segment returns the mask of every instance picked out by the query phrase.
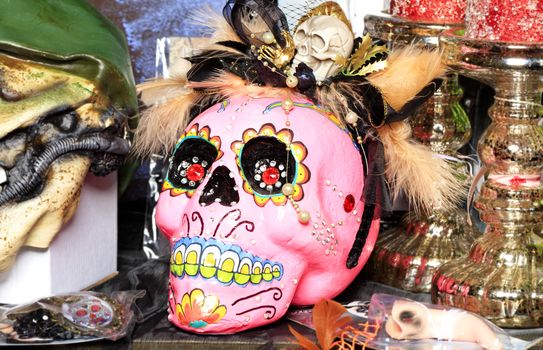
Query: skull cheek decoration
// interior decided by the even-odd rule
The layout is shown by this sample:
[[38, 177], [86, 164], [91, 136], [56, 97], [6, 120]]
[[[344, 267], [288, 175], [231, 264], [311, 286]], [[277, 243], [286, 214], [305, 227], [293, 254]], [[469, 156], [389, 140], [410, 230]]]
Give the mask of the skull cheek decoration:
[[[128, 151], [128, 143], [125, 139], [127, 116], [136, 112], [136, 102], [127, 48], [121, 33], [89, 5], [79, 1], [47, 2], [31, 0], [23, 2], [0, 3], [0, 24], [14, 31], [0, 30], [0, 271], [7, 269], [13, 262], [18, 251], [23, 245], [46, 249], [64, 223], [70, 219], [77, 206], [82, 185], [88, 170], [97, 175], [105, 175], [118, 168]], [[27, 36], [28, 23], [48, 15], [56, 21], [40, 23], [40, 31]], [[52, 47], [52, 37], [58, 38], [63, 44]], [[92, 43], [87, 40], [90, 31], [97, 41]]]
[[206, 110], [191, 123], [179, 141], [171, 158], [169, 171], [157, 207], [157, 223], [172, 245], [169, 300], [170, 320], [180, 328], [194, 332], [231, 333], [263, 325], [279, 319], [291, 304], [308, 305], [339, 294], [356, 276], [367, 259], [377, 235], [378, 219], [373, 224], [357, 269], [348, 269], [345, 263], [360, 225], [362, 210], [363, 171], [360, 155], [350, 136], [314, 105], [305, 100], [295, 100], [293, 109], [287, 115], [281, 108], [281, 101], [271, 98], [235, 98]]

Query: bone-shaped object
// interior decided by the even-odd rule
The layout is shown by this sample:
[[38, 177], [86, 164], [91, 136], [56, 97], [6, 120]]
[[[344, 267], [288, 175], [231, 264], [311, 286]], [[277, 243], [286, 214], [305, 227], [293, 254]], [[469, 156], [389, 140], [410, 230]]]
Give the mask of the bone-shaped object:
[[471, 342], [479, 344], [482, 348], [490, 350], [502, 350], [503, 346], [495, 333], [483, 320], [472, 314], [461, 310], [431, 309], [420, 303], [402, 300], [396, 300], [393, 306], [391, 313], [386, 322], [385, 329], [388, 335], [395, 339], [436, 339], [450, 341], [454, 341]]

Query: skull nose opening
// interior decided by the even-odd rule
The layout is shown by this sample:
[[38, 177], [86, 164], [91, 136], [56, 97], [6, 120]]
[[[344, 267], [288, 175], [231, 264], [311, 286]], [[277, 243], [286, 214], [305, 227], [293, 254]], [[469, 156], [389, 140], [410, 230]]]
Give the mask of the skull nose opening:
[[210, 179], [204, 188], [199, 201], [200, 205], [205, 206], [215, 203], [218, 203], [224, 206], [231, 206], [236, 205], [239, 201], [239, 194], [237, 190], [237, 186], [232, 172], [225, 166], [219, 166], [214, 170]]

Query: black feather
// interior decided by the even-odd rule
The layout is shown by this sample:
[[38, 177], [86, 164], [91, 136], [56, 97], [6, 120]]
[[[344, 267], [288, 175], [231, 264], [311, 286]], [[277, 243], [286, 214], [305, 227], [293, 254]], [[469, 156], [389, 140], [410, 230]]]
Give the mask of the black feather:
[[389, 106], [388, 111], [389, 111], [387, 116], [386, 123], [390, 123], [406, 119], [414, 114], [418, 108], [420, 108], [428, 99], [432, 97], [437, 90], [442, 86], [443, 80], [441, 79], [435, 79], [427, 85], [420, 91], [418, 92], [416, 96], [404, 105], [399, 111], [395, 111], [392, 107]]
[[215, 44], [220, 45], [228, 48], [233, 49], [243, 54], [247, 54], [251, 52], [249, 46], [240, 42], [234, 41], [220, 41]]
[[285, 40], [282, 35], [283, 31], [289, 32], [288, 22], [284, 14], [278, 6], [277, 1], [269, 0], [229, 0], [223, 9], [223, 14], [225, 18], [245, 44], [260, 46], [262, 44], [257, 38], [251, 38], [251, 35], [243, 24], [243, 20], [247, 18], [248, 13], [252, 16], [253, 14], [257, 16], [253, 20], [262, 20], [266, 25], [274, 36], [278, 44], [283, 48], [286, 44]]
[[225, 51], [214, 50], [210, 50], [187, 59], [193, 64], [187, 75], [188, 81], [198, 82], [207, 81], [213, 78], [218, 72], [227, 71], [232, 73], [251, 83], [258, 83], [259, 75], [252, 59], [251, 59], [245, 55], [233, 53]]

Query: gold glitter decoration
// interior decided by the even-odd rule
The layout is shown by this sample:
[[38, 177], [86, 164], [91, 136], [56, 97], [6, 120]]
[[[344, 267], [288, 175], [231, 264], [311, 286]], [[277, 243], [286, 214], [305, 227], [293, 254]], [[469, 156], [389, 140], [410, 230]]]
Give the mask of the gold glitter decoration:
[[303, 23], [309, 19], [313, 17], [320, 16], [333, 16], [337, 18], [347, 25], [350, 31], [353, 32], [352, 24], [351, 23], [342, 9], [340, 5], [332, 1], [328, 1], [314, 8], [301, 17], [298, 22], [293, 32], [296, 32], [297, 28]]
[[[368, 33], [362, 39], [362, 40], [358, 47], [350, 58], [346, 68], [341, 72], [346, 76], [363, 76], [385, 69], [387, 65], [386, 57], [388, 53], [387, 47], [383, 45], [372, 45], [372, 40]], [[376, 60], [380, 54], [383, 59]]]
[[278, 68], [282, 68], [290, 63], [295, 53], [295, 47], [293, 39], [289, 32], [283, 30], [281, 33], [286, 42], [285, 47], [281, 47], [276, 41], [274, 45], [263, 45], [258, 48], [259, 57], [261, 57], [269, 61], [274, 64]]

